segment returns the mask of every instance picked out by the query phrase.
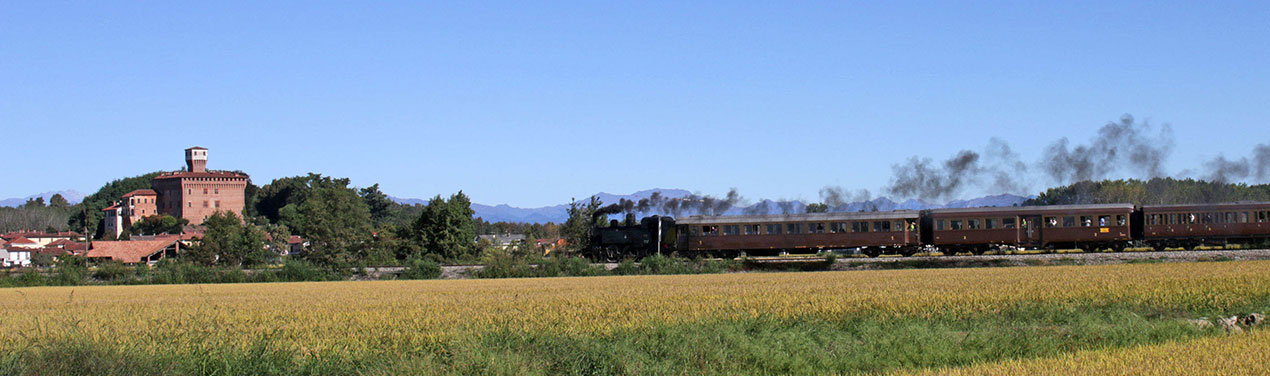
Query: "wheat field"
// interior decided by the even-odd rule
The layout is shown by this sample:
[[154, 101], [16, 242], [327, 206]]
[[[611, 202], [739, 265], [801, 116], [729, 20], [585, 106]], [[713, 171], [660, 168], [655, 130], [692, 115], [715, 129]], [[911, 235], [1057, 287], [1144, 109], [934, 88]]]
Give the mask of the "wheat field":
[[[1121, 265], [791, 273], [471, 280], [288, 283], [13, 288], [0, 291], [0, 352], [44, 358], [69, 345], [86, 352], [111, 348], [110, 354], [128, 354], [145, 359], [161, 359], [167, 354], [249, 354], [256, 350], [289, 359], [287, 364], [319, 364], [325, 359], [339, 359], [360, 373], [376, 367], [395, 366], [417, 354], [428, 355], [427, 370], [454, 371], [455, 348], [482, 349], [494, 338], [532, 341], [536, 338], [639, 338], [669, 327], [690, 328], [728, 322], [761, 322], [776, 331], [803, 322], [825, 322], [830, 328], [860, 321], [969, 320], [1042, 307], [1047, 312], [1076, 312], [1092, 307], [1143, 307], [1162, 312], [1226, 313], [1265, 305], [1270, 292], [1270, 261]], [[508, 348], [490, 352], [515, 354], [509, 370], [538, 365], [532, 356]], [[678, 372], [727, 371], [727, 364], [698, 364]], [[558, 362], [541, 363], [546, 374], [560, 371]], [[853, 371], [840, 365], [826, 365], [825, 372]], [[1092, 356], [1147, 356], [1133, 351]], [[1011, 363], [1004, 368], [1037, 367], [1034, 363]], [[914, 364], [917, 370], [930, 364]]]

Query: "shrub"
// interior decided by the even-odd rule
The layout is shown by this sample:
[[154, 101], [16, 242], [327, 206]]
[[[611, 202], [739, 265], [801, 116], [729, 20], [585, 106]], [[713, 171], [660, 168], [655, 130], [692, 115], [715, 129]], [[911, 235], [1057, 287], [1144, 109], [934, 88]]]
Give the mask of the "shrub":
[[440, 277], [442, 273], [442, 268], [437, 262], [426, 259], [414, 259], [406, 261], [407, 267], [398, 275], [404, 279], [435, 279]]
[[90, 276], [96, 279], [108, 282], [120, 282], [132, 279], [135, 273], [135, 269], [116, 261], [112, 261], [97, 266]]

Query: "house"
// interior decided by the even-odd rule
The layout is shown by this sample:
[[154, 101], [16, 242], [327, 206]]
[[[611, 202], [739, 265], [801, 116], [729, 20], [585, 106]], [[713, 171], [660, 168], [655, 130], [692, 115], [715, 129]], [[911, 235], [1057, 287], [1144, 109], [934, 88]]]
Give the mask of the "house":
[[309, 244], [305, 241], [299, 236], [291, 235], [288, 240], [288, 253], [283, 255], [296, 255], [301, 253]]
[[93, 261], [107, 261], [111, 260], [131, 264], [145, 263], [150, 264], [154, 263], [161, 259], [176, 256], [181, 246], [181, 239], [178, 235], [169, 237], [160, 237], [149, 240], [105, 241], [95, 241], [87, 252], [86, 257]]
[[87, 250], [87, 243], [79, 242], [64, 239], [60, 239], [49, 244], [44, 248], [58, 248], [64, 250], [69, 254], [82, 256]]
[[82, 239], [82, 235], [78, 233], [69, 231], [65, 232], [55, 232], [19, 231], [0, 235], [0, 238], [6, 239], [10, 241], [19, 237], [27, 239], [42, 247], [47, 246], [51, 243], [60, 240], [67, 240], [76, 241]]
[[523, 234], [502, 234], [500, 235], [497, 234], [493, 235], [478, 235], [476, 241], [486, 240], [493, 246], [504, 248], [506, 248], [514, 244], [522, 242], [526, 240], [526, 236]]
[[18, 248], [29, 249], [42, 248], [39, 244], [25, 237], [21, 236], [17, 236], [9, 240], [8, 248]]
[[13, 247], [9, 247], [0, 251], [0, 256], [4, 256], [0, 261], [0, 266], [7, 267], [25, 267], [30, 265], [33, 249], [29, 248]]

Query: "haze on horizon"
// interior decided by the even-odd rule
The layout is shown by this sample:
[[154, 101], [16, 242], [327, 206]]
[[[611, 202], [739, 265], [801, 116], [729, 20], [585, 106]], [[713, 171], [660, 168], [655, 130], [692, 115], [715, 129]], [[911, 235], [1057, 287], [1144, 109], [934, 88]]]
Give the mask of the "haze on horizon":
[[[1003, 193], [1029, 194], [1063, 182], [1045, 168], [1053, 146], [1066, 137], [1065, 151], [1098, 144], [1099, 131], [1128, 113], [1134, 117], [1127, 149], [1164, 152], [1155, 173], [1147, 165], [1098, 172], [1109, 178], [1159, 175], [1206, 178], [1216, 170], [1233, 172], [1231, 180], [1261, 184], [1257, 146], [1270, 145], [1270, 29], [1270, 5], [1261, 3], [949, 4], [800, 3], [756, 4], [411, 4], [216, 3], [212, 4], [58, 4], [36, 2], [9, 4], [0, 16], [0, 167], [0, 199], [73, 188], [89, 195], [111, 179], [182, 167], [182, 149], [196, 145], [211, 148], [209, 168], [246, 171], [259, 186], [275, 178], [314, 172], [351, 179], [358, 187], [378, 183], [388, 195], [423, 198], [464, 190], [475, 202], [530, 207], [553, 205], [601, 191], [622, 194], [655, 187], [680, 188], [721, 196], [734, 186], [747, 198], [818, 200], [825, 186], [886, 196], [912, 157], [929, 158], [934, 169], [974, 151], [981, 176], [939, 200]], [[1009, 186], [997, 183], [997, 171], [1013, 172], [999, 145], [1026, 167]]]

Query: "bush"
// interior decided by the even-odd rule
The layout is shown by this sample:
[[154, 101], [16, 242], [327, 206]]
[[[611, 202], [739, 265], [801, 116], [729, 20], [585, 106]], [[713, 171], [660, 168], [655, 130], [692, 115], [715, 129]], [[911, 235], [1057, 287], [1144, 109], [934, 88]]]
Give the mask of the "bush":
[[301, 260], [286, 260], [280, 270], [274, 274], [279, 281], [323, 281], [338, 280], [342, 278], [329, 270]]
[[404, 279], [435, 279], [440, 277], [442, 273], [442, 268], [437, 262], [426, 259], [413, 259], [408, 261], [405, 269], [400, 273], [400, 277]]
[[115, 261], [100, 264], [91, 274], [92, 278], [108, 282], [122, 282], [130, 280], [134, 277], [135, 272], [134, 268]]

